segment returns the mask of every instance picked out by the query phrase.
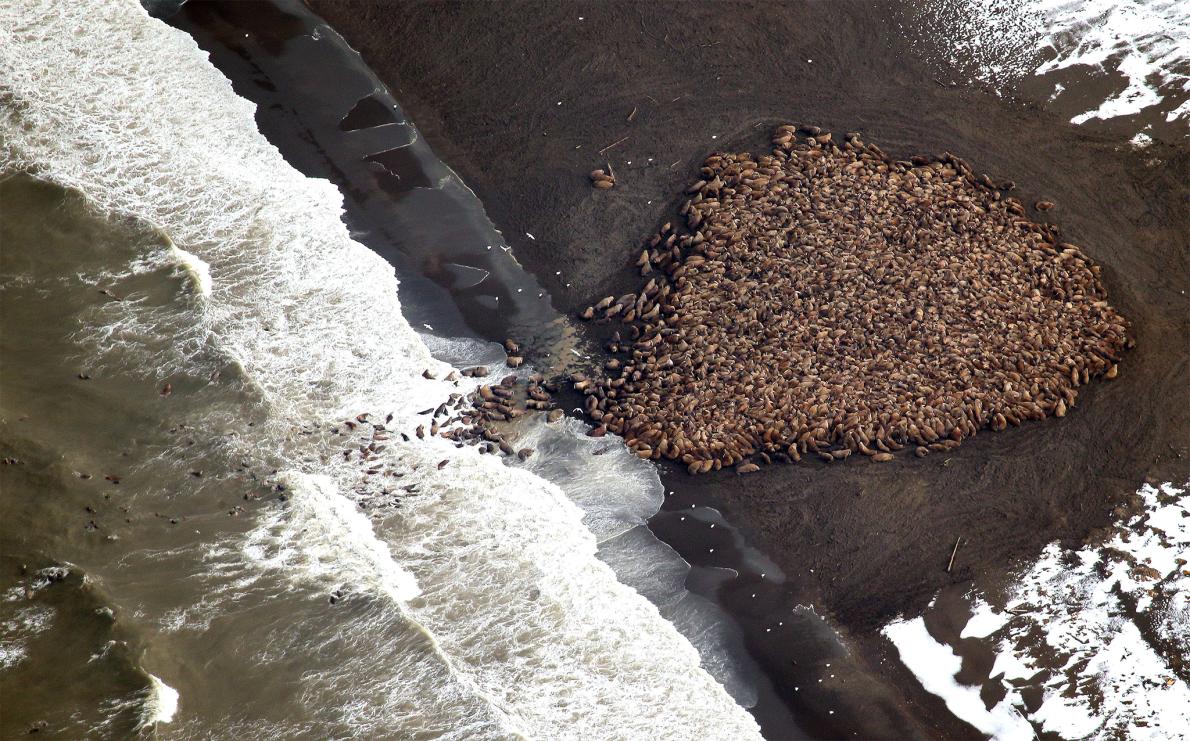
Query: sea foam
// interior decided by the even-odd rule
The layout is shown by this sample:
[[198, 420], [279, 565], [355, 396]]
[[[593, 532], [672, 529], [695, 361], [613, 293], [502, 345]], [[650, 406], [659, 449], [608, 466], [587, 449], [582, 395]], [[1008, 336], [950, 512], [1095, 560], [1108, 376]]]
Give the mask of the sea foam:
[[[0, 5], [0, 167], [24, 169], [82, 193], [99, 213], [144, 220], [166, 233], [174, 246], [161, 258], [188, 273], [204, 300], [186, 308], [203, 338], [179, 349], [186, 354], [213, 347], [239, 369], [257, 404], [258, 424], [227, 436], [234, 454], [274, 462], [293, 491], [280, 521], [264, 516], [244, 545], [259, 570], [279, 568], [304, 585], [343, 582], [383, 600], [389, 613], [422, 626], [430, 642], [424, 670], [412, 662], [393, 662], [384, 681], [414, 696], [447, 697], [478, 720], [459, 737], [522, 735], [550, 738], [748, 738], [758, 734], [754, 720], [701, 668], [696, 650], [645, 599], [621, 583], [596, 556], [596, 539], [582, 523], [583, 513], [554, 484], [438, 439], [391, 445], [385, 459], [421, 491], [373, 523], [354, 511], [352, 496], [377, 487], [352, 464], [328, 460], [319, 436], [301, 434], [365, 412], [392, 416], [391, 429], [413, 429], [419, 409], [437, 404], [456, 388], [440, 380], [451, 368], [434, 359], [402, 316], [392, 267], [349, 237], [341, 219], [341, 196], [331, 184], [296, 173], [256, 130], [252, 106], [238, 97], [188, 36], [152, 19], [133, 1], [34, 1]], [[434, 719], [410, 717], [377, 725], [383, 703], [367, 712], [344, 705], [355, 733], [434, 727]], [[174, 716], [170, 696], [158, 687], [154, 719]], [[130, 302], [116, 302], [111, 309], [145, 325]], [[343, 676], [336, 686], [359, 688], [374, 677]], [[344, 662], [342, 672], [379, 670], [373, 665]], [[196, 682], [218, 682], [195, 666]], [[438, 703], [426, 701], [422, 713], [438, 712]]]
[[179, 693], [156, 676], [149, 674], [150, 685], [147, 698], [142, 708], [142, 715], [141, 728], [145, 729], [154, 728], [157, 724], [170, 723], [178, 710]]

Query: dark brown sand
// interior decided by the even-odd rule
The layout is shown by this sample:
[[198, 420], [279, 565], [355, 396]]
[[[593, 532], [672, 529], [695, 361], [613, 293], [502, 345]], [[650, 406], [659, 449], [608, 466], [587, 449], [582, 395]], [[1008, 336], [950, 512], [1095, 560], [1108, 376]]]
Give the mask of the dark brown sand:
[[[699, 162], [713, 150], [762, 151], [774, 123], [791, 121], [862, 133], [895, 157], [951, 151], [982, 172], [1016, 181], [1023, 203], [1045, 198], [1058, 206], [1036, 218], [1055, 222], [1101, 266], [1115, 308], [1129, 318], [1138, 347], [1128, 355], [1115, 382], [1092, 384], [1067, 416], [977, 437], [954, 452], [872, 466], [863, 462], [772, 467], [743, 478], [728, 471], [695, 478], [677, 470], [665, 474], [667, 489], [714, 503], [793, 579], [810, 585], [829, 614], [856, 640], [872, 665], [905, 688], [914, 686], [875, 631], [897, 613], [918, 613], [940, 587], [972, 580], [984, 587], [998, 584], [1011, 564], [1033, 556], [1054, 538], [1075, 543], [1112, 519], [1112, 509], [1146, 479], [1185, 478], [1190, 418], [1186, 347], [1190, 320], [1187, 273], [1190, 242], [1190, 152], [1159, 144], [1138, 154], [1123, 141], [1093, 136], [1039, 110], [1014, 105], [977, 90], [941, 86], [899, 42], [882, 7], [869, 3], [387, 3], [314, 0], [313, 5], [386, 81], [436, 151], [474, 189], [522, 262], [535, 272], [561, 309], [576, 311], [605, 295], [631, 292], [640, 282], [633, 264], [644, 240], [673, 215], [673, 197], [693, 180]], [[610, 162], [618, 179], [611, 190], [594, 190], [587, 173]], [[927, 717], [937, 712], [938, 700], [906, 690]], [[951, 573], [945, 568], [958, 537], [963, 539]]]

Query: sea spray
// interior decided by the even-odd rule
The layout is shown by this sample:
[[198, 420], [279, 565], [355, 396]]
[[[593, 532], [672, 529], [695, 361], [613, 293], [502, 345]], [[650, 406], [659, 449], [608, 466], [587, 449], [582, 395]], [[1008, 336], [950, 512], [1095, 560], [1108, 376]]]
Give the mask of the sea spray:
[[150, 685], [147, 698], [144, 703], [142, 713], [141, 729], [153, 729], [159, 724], [170, 723], [177, 711], [179, 699], [179, 693], [156, 676], [149, 674]]
[[[261, 560], [261, 565], [288, 571], [303, 578], [328, 578], [342, 583], [348, 582], [386, 596], [396, 602], [405, 602], [421, 593], [414, 576], [394, 562], [387, 544], [378, 539], [369, 519], [351, 499], [340, 495], [328, 477], [288, 471], [277, 479], [287, 493], [287, 506], [274, 512], [244, 544], [245, 553]], [[258, 541], [268, 536], [283, 544], [283, 548], [267, 556]]]
[[[327, 428], [364, 413], [391, 418], [392, 429], [412, 429], [419, 409], [442, 399], [455, 388], [440, 380], [450, 369], [432, 358], [401, 315], [391, 267], [349, 237], [339, 218], [342, 201], [332, 185], [298, 175], [256, 131], [250, 110], [185, 35], [152, 20], [132, 1], [116, 3], [25, 3], [0, 9], [0, 123], [4, 169], [34, 169], [40, 177], [80, 191], [97, 212], [146, 221], [168, 236], [203, 300], [179, 312], [201, 328], [203, 340], [183, 347], [181, 362], [215, 351], [239, 372], [258, 424], [238, 428], [230, 416], [214, 420], [229, 454], [276, 465], [276, 483], [313, 480], [314, 497], [376, 494], [385, 487], [354, 464], [335, 458]], [[333, 507], [301, 509], [321, 499], [277, 503], [287, 517], [318, 517], [322, 533], [304, 557], [319, 569], [294, 568], [294, 578], [319, 583], [325, 558], [345, 557], [364, 567], [394, 570], [357, 580], [356, 594], [382, 596], [383, 620], [421, 623], [432, 645], [391, 655], [392, 691], [444, 694], [461, 710], [475, 706], [473, 727], [451, 720], [470, 737], [526, 733], [546, 737], [643, 736], [743, 738], [755, 734], [755, 723], [699, 666], [698, 655], [644, 599], [621, 584], [595, 556], [595, 539], [581, 524], [582, 513], [554, 486], [438, 440], [391, 446], [384, 463], [421, 490], [378, 518], [373, 533], [388, 546], [390, 561], [376, 544], [349, 543], [362, 522]], [[440, 727], [433, 717], [384, 717], [392, 702], [322, 705], [319, 716], [338, 713], [358, 734]], [[384, 665], [345, 659], [338, 669], [356, 676], [308, 675], [302, 696], [316, 704], [322, 692], [365, 689]], [[313, 645], [323, 640], [310, 620], [295, 625]], [[119, 300], [104, 310], [132, 315], [142, 307]], [[357, 549], [341, 555], [323, 548], [327, 541], [345, 541]], [[418, 711], [452, 717], [448, 706], [427, 702]], [[303, 548], [303, 534], [294, 531], [284, 547]], [[418, 666], [438, 666], [435, 684]], [[216, 681], [199, 673], [192, 684]]]
[[171, 245], [171, 255], [175, 258], [177, 266], [192, 280], [197, 294], [205, 298], [209, 298], [211, 291], [211, 282], [210, 267], [207, 263], [191, 253], [179, 248], [175, 245]]

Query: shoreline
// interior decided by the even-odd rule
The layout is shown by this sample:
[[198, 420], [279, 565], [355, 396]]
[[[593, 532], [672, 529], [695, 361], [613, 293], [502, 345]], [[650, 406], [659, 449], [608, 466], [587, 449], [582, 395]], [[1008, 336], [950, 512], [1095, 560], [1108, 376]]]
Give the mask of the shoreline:
[[[356, 101], [351, 94], [312, 96], [302, 90], [311, 59], [285, 49], [285, 40], [310, 35], [316, 16], [288, 15], [285, 1], [239, 10], [243, 6], [207, 4], [187, 7], [169, 21], [195, 38], [241, 95], [258, 105], [258, 127], [292, 164], [312, 177], [329, 177], [343, 191], [347, 223], [357, 238], [390, 262], [400, 275], [403, 306], [410, 321], [432, 320], [432, 332], [448, 340], [474, 338], [494, 342], [511, 334], [561, 351], [570, 341], [567, 326], [549, 305], [531, 297], [542, 296], [532, 275], [485, 243], [502, 241], [472, 194], [448, 173], [430, 150], [400, 118], [400, 104], [378, 89]], [[788, 737], [804, 737], [804, 732], [772, 689], [767, 677], [746, 663], [736, 667], [759, 700], [749, 709]], [[316, 51], [319, 86], [332, 82], [337, 90], [361, 89], [369, 73], [355, 61], [341, 60], [334, 44], [329, 51]], [[487, 277], [470, 287], [441, 279], [449, 267], [484, 266]], [[395, 151], [399, 147], [402, 152], [372, 185], [371, 150]], [[705, 589], [698, 589], [699, 579], [687, 579], [690, 597], [713, 600], [713, 577]], [[714, 628], [737, 641], [738, 626], [724, 617]], [[817, 640], [830, 636], [828, 626], [815, 619], [816, 625], [808, 625]], [[366, 106], [372, 109], [369, 127], [356, 127]], [[449, 247], [433, 240], [443, 233], [442, 224], [448, 224]], [[714, 659], [737, 663], [736, 648], [725, 648], [730, 654]], [[459, 256], [456, 264], [441, 258], [444, 247]], [[509, 303], [484, 306], [493, 293]], [[420, 207], [410, 208], [406, 196], [420, 198]], [[418, 184], [403, 189], [401, 181]]]
[[[1113, 512], [1143, 481], [1184, 477], [1190, 393], [1178, 381], [1187, 369], [1176, 348], [1187, 333], [1186, 285], [1189, 221], [1185, 209], [1190, 151], [1161, 142], [1139, 152], [1122, 139], [1085, 131], [1035, 106], [1015, 104], [981, 90], [940, 85], [907, 48], [881, 34], [890, 20], [864, 3], [718, 6], [612, 3], [583, 8], [525, 3], [498, 9], [466, 7], [440, 13], [433, 4], [412, 2], [395, 9], [366, 2], [312, 3], [392, 89], [433, 147], [475, 191], [523, 264], [539, 277], [561, 309], [575, 312], [604, 295], [634, 291], [640, 277], [631, 266], [644, 239], [670, 218], [701, 159], [714, 150], [765, 152], [774, 123], [808, 123], [839, 132], [856, 130], [894, 156], [950, 151], [996, 177], [1014, 179], [1026, 204], [1043, 198], [1059, 204], [1047, 217], [1103, 267], [1111, 301], [1131, 323], [1137, 342], [1113, 384], [1092, 383], [1068, 417], [980, 435], [949, 455], [879, 467], [811, 462], [768, 469], [741, 479], [730, 474], [694, 477], [663, 464], [662, 479], [671, 496], [650, 527], [664, 531], [667, 515], [693, 503], [717, 508], [809, 594], [859, 647], [864, 660], [906, 691], [907, 701], [941, 733], [959, 733], [939, 699], [921, 691], [877, 630], [892, 617], [917, 615], [943, 588], [994, 588], [1054, 540], [1074, 545], [1113, 520]], [[586, 174], [610, 160], [618, 175], [615, 189], [594, 191]], [[755, 644], [752, 650], [776, 679], [788, 674], [784, 659]], [[741, 583], [720, 596], [738, 618], [751, 608]], [[715, 563], [696, 554], [700, 544], [682, 553], [691, 564]], [[964, 538], [952, 572], [945, 567], [957, 538]]]
[[[1190, 461], [1190, 211], [1190, 134], [1172, 147], [1061, 124], [1062, 113], [931, 80], [911, 37], [918, 31], [962, 61], [962, 29], [943, 23], [896, 27], [897, 7], [931, 8], [919, 0], [761, 3], [512, 0], [506, 5], [416, 0], [219, 0], [207, 3], [34, 0], [5, 16], [14, 30], [0, 60], [15, 81], [0, 116], [9, 127], [10, 176], [0, 182], [16, 217], [0, 224], [6, 304], [19, 331], [6, 341], [3, 478], [15, 549], [1, 560], [0, 690], [20, 699], [0, 733], [232, 735], [704, 738], [1013, 738], [1160, 733], [1190, 727]], [[674, 221], [699, 163], [713, 150], [768, 152], [772, 127], [787, 122], [855, 131], [899, 157], [951, 150], [994, 178], [1020, 181], [1014, 213], [1044, 198], [1047, 226], [1091, 255], [1138, 345], [1056, 417], [970, 438], [961, 448], [869, 465], [858, 456], [781, 465], [781, 459], [693, 476], [636, 422], [650, 408], [683, 428], [678, 451], [739, 412], [776, 411], [807, 373], [783, 373], [774, 393], [734, 380], [773, 378], [787, 349], [828, 378], [833, 343], [798, 345], [815, 316], [764, 326], [764, 351], [713, 357], [717, 381], [690, 413], [668, 381], [634, 398], [661, 360], [643, 342], [622, 385], [573, 383], [609, 369], [606, 336], [625, 327], [575, 316], [597, 298], [642, 290], [636, 257], [659, 223]], [[727, 328], [715, 347], [755, 341], [757, 291], [834, 298], [827, 319], [885, 315], [889, 290], [868, 285], [888, 268], [849, 270], [858, 256], [930, 263], [922, 253], [841, 247], [862, 209], [821, 232], [807, 272], [777, 243], [732, 249], [722, 274], [733, 295], [708, 314], [647, 292], [631, 311], [673, 336], [675, 372], [707, 328]], [[1006, 354], [1020, 326], [1050, 313], [1034, 308], [977, 330], [989, 345], [974, 360]], [[969, 287], [1018, 272], [939, 257]], [[911, 413], [929, 412], [860, 371], [845, 389], [868, 389], [880, 410], [894, 393]], [[940, 358], [893, 364], [900, 376], [953, 378]], [[1094, 97], [1102, 78], [1068, 70], [1072, 96]], [[320, 2], [347, 16], [341, 34], [308, 7]], [[993, 361], [962, 373], [972, 391], [996, 372]], [[824, 201], [856, 200], [842, 175]], [[773, 214], [714, 223], [737, 232]], [[1109, 17], [1091, 22], [1089, 34], [1118, 30]], [[1077, 327], [1044, 345], [1070, 348]], [[589, 407], [605, 392], [610, 421]], [[722, 252], [708, 231], [707, 263]], [[788, 174], [815, 181], [830, 168]]]
[[[906, 701], [934, 733], [969, 734], [933, 697], [918, 690], [875, 631], [889, 616], [921, 610], [941, 586], [971, 582], [996, 583], [1010, 565], [1055, 539], [1075, 541], [1109, 520], [1114, 496], [1126, 496], [1128, 473], [1106, 474], [1106, 464], [1085, 480], [1119, 484], [1090, 498], [1076, 488], [1084, 474], [1069, 470], [1061, 483], [1034, 500], [1028, 482], [1046, 468], [1045, 454], [1030, 450], [1053, 424], [1041, 423], [971, 441], [949, 458], [899, 465], [885, 472], [854, 465], [799, 464], [740, 479], [730, 475], [690, 478], [681, 470], [660, 468], [668, 499], [649, 527], [696, 568], [687, 581], [735, 559], [718, 534], [684, 527], [677, 512], [693, 507], [718, 509], [785, 572], [789, 581], [755, 599], [755, 574], [706, 586], [748, 631], [752, 652], [786, 698], [814, 669], [789, 664], [798, 658], [763, 640], [767, 619], [805, 603], [820, 605], [860, 651], [862, 661], [908, 689]], [[607, 151], [619, 173], [630, 174], [615, 190], [593, 195], [586, 175], [591, 145], [573, 141], [615, 142], [625, 123], [644, 123], [646, 101], [629, 101], [606, 85], [584, 86], [578, 77], [545, 76], [536, 86], [512, 79], [490, 89], [454, 79], [498, 67], [499, 47], [486, 38], [474, 49], [441, 50], [438, 44], [460, 42], [432, 24], [425, 7], [410, 4], [412, 34], [386, 57], [383, 40], [370, 57], [368, 34], [386, 30], [362, 13], [316, 5], [332, 23], [388, 83], [431, 146], [477, 194], [521, 262], [547, 290], [561, 311], [574, 311], [599, 294], [629, 291], [639, 278], [629, 266], [649, 228], [670, 218], [679, 194], [703, 156], [716, 146], [764, 151], [771, 125], [792, 115], [745, 105], [733, 127], [735, 96], [719, 95], [710, 111], [728, 133], [690, 135], [699, 107], [674, 98], [681, 111], [672, 122], [687, 133], [675, 148], [655, 118], [646, 131]], [[818, 100], [821, 118], [792, 119], [848, 131], [852, 117], [871, 120], [871, 140], [898, 155], [931, 150], [907, 146], [916, 134], [981, 166], [984, 154], [945, 143], [945, 136], [913, 126], [887, 139], [876, 132], [908, 123], [901, 112], [881, 122], [881, 113], [836, 100]], [[528, 55], [538, 25], [558, 20], [505, 8], [497, 13], [502, 43]], [[1142, 344], [1126, 358], [1120, 374], [1134, 390], [1140, 381], [1131, 367], [1144, 354], [1150, 375], [1175, 395], [1176, 359], [1146, 347]], [[1105, 269], [1113, 301], [1137, 325], [1133, 295], [1117, 293], [1116, 263], [1090, 242], [1085, 247]], [[592, 8], [587, 20], [614, 21], [625, 35], [649, 25], [625, 5]], [[647, 139], [646, 152], [681, 150], [686, 159], [631, 166], [636, 138]], [[1062, 441], [1062, 460], [1073, 460], [1077, 452], [1068, 448], [1096, 440], [1095, 421], [1085, 421]], [[965, 548], [953, 577], [942, 570], [955, 531], [976, 541]], [[554, 97], [550, 85], [567, 92], [561, 106], [526, 113], [517, 110], [529, 97]], [[998, 117], [1032, 130], [1045, 130], [1048, 122], [1026, 121], [1032, 114], [997, 109]], [[1075, 152], [1084, 139], [1105, 152], [1111, 145], [1067, 131], [1058, 135], [1066, 152]], [[815, 732], [832, 735], [825, 703], [800, 700], [809, 715], [823, 716]], [[668, 56], [671, 42], [655, 38], [652, 50], [628, 58], [647, 69], [658, 49]], [[1019, 489], [998, 508], [997, 478], [1004, 470]], [[979, 490], [961, 502], [936, 501], [931, 491], [964, 491], [973, 484]], [[1093, 384], [1073, 417], [1094, 410], [1105, 390]], [[781, 11], [788, 17], [802, 13], [820, 25], [836, 15], [813, 7]], [[1151, 454], [1161, 452], [1135, 425], [1126, 430]], [[430, 69], [395, 77], [384, 70], [398, 63]], [[837, 33], [854, 40], [864, 37], [853, 17]], [[485, 13], [466, 8], [453, 20], [479, 24]], [[1055, 218], [1062, 224], [1073, 214], [1051, 189], [1043, 193], [1063, 205]], [[1185, 425], [1171, 408], [1161, 427], [1175, 431]], [[977, 95], [965, 104], [969, 118], [990, 101]], [[1167, 284], [1145, 298], [1150, 304], [1174, 296]], [[1155, 339], [1177, 335], [1177, 321], [1158, 328]], [[584, 103], [576, 113], [570, 104], [588, 93], [605, 104]], [[920, 543], [920, 530], [938, 530], [937, 543]], [[517, 337], [539, 353], [549, 340]], [[1026, 182], [1020, 171], [997, 169], [992, 173]], [[1012, 473], [1014, 456], [1026, 456], [1025, 472]], [[892, 75], [904, 89], [916, 84], [902, 72]], [[993, 157], [1021, 163], [1019, 155], [993, 151]], [[985, 142], [990, 138], [974, 130], [955, 132]], [[577, 55], [591, 63], [590, 39]], [[542, 134], [516, 136], [541, 122]], [[1126, 394], [1109, 394], [1119, 411]], [[717, 12], [711, 13], [713, 23], [731, 25]], [[814, 64], [830, 58], [816, 47]], [[1172, 192], [1166, 205], [1173, 214], [1177, 204]], [[1122, 156], [1114, 165], [1131, 176]], [[1148, 468], [1131, 461], [1131, 475]], [[1008, 522], [985, 522], [990, 513]], [[748, 48], [754, 59], [766, 49]], [[1164, 233], [1178, 229], [1175, 217]], [[972, 466], [956, 473], [955, 463]]]

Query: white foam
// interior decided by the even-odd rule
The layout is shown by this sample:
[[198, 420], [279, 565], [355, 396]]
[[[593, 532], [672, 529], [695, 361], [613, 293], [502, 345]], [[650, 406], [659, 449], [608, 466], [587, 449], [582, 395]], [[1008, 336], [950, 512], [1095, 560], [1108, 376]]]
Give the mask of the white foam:
[[[426, 419], [416, 412], [438, 404], [456, 387], [421, 375], [426, 368], [439, 380], [451, 369], [433, 357], [402, 316], [392, 267], [350, 237], [340, 219], [341, 197], [331, 184], [295, 172], [256, 130], [252, 106], [238, 97], [188, 36], [148, 17], [135, 1], [34, 1], [0, 5], [0, 166], [33, 166], [41, 177], [81, 191], [97, 210], [146, 220], [169, 236], [171, 260], [193, 274], [205, 300], [183, 307], [208, 342], [240, 368], [265, 413], [261, 423], [225, 437], [236, 455], [275, 462], [294, 493], [275, 517], [265, 516], [242, 550], [257, 559], [243, 564], [266, 572], [279, 565], [298, 584], [342, 583], [379, 599], [386, 615], [425, 629], [433, 649], [385, 659], [395, 676], [379, 676], [368, 654], [343, 660], [341, 682], [306, 677], [303, 697], [326, 713], [340, 712], [356, 733], [441, 727], [417, 712], [476, 718], [475, 727], [458, 726], [456, 736], [756, 738], [756, 724], [700, 666], [698, 654], [645, 599], [619, 582], [596, 556], [596, 539], [582, 524], [583, 513], [554, 484], [436, 438], [404, 444], [391, 440], [382, 462], [421, 490], [372, 526], [349, 497], [384, 495], [384, 476], [367, 476], [355, 462], [342, 463], [324, 436], [306, 435], [363, 412], [394, 416], [388, 427], [408, 431]], [[159, 317], [130, 302], [110, 302], [104, 310], [128, 314], [114, 319], [150, 333]], [[401, 693], [408, 717], [389, 711], [383, 693]], [[187, 341], [176, 352], [193, 358], [205, 344]], [[352, 694], [353, 701], [317, 695], [325, 687]], [[193, 682], [219, 681], [195, 666]], [[121, 341], [122, 333], [97, 331], [104, 342]]]
[[[553, 426], [539, 424], [525, 427], [518, 444], [536, 449], [537, 453], [526, 462], [524, 468], [552, 481], [562, 487], [570, 499], [584, 510], [584, 522], [600, 542], [613, 538], [643, 523], [659, 509], [663, 499], [663, 488], [655, 472], [622, 444], [621, 438], [610, 434], [601, 439], [586, 436], [587, 425], [570, 417], [565, 417]], [[617, 496], [608, 496], [608, 490], [616, 492]]]
[[[647, 597], [699, 652], [703, 666], [742, 707], [754, 707], [759, 693], [749, 675], [756, 670], [736, 629], [716, 605], [685, 590], [685, 580], [691, 567], [678, 554], [651, 534], [645, 522], [661, 507], [663, 488], [655, 468], [623, 446], [616, 435], [597, 438], [587, 437], [588, 426], [569, 417], [547, 424], [544, 415], [532, 415], [518, 419], [516, 446], [536, 450], [527, 461], [504, 460], [558, 486], [582, 511], [582, 522], [596, 538], [599, 558], [610, 566], [619, 579]], [[492, 373], [505, 373], [505, 352], [499, 344], [419, 334], [435, 357], [458, 367], [488, 366]], [[732, 532], [737, 549], [748, 550], [738, 533]], [[524, 365], [514, 373], [523, 377], [535, 371]], [[460, 391], [469, 389], [468, 379], [461, 379]], [[769, 573], [780, 578], [775, 565]]]
[[[16, 608], [8, 620], [0, 621], [0, 669], [8, 669], [28, 659], [28, 641], [35, 635], [46, 630], [51, 626], [55, 614], [53, 608], [43, 605], [30, 605]], [[18, 586], [11, 589], [4, 596], [7, 601], [25, 600], [23, 587]]]
[[190, 276], [197, 288], [199, 294], [205, 297], [209, 297], [211, 292], [211, 283], [210, 266], [195, 255], [172, 244], [171, 252], [178, 264], [186, 274]]
[[177, 691], [165, 683], [157, 676], [150, 674], [149, 679], [148, 699], [143, 703], [140, 728], [151, 728], [159, 724], [171, 723], [178, 709], [180, 695]]
[[27, 656], [27, 651], [23, 644], [14, 641], [4, 640], [0, 640], [0, 669], [8, 669], [22, 662]]
[[[244, 544], [245, 552], [259, 559], [263, 566], [284, 570], [303, 579], [347, 581], [365, 586], [398, 602], [404, 602], [420, 594], [416, 578], [393, 560], [388, 545], [378, 539], [369, 519], [353, 501], [339, 494], [331, 480], [325, 476], [289, 472], [279, 478], [288, 493], [287, 507], [272, 514]], [[274, 550], [264, 549], [260, 541], [266, 537], [281, 546]]]

